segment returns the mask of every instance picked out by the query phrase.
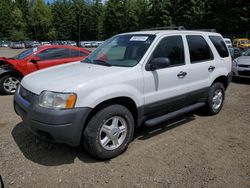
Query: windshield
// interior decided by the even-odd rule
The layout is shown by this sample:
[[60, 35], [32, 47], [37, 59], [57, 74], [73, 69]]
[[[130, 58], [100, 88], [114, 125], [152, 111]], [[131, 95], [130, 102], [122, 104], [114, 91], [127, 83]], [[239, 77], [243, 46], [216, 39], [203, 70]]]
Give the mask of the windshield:
[[144, 55], [149, 47], [152, 43], [155, 37], [155, 35], [129, 34], [127, 34], [123, 35], [115, 36], [105, 42], [99, 47], [87, 58], [82, 62], [97, 64], [107, 66], [113, 66], [132, 67], [138, 64], [141, 59]]
[[21, 60], [24, 59], [30, 55], [38, 50], [38, 48], [34, 48], [26, 50], [15, 56], [13, 58]]

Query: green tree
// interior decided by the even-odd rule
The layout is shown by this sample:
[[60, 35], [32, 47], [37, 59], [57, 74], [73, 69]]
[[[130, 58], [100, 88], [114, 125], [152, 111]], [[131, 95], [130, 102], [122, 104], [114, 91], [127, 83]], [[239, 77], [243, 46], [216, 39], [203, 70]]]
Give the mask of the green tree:
[[87, 14], [88, 12], [86, 22], [87, 28], [85, 28], [86, 31], [87, 29], [89, 34], [88, 37], [89, 39], [94, 40], [99, 39], [101, 38], [103, 26], [101, 22], [102, 22], [103, 19], [100, 17], [104, 15], [101, 12], [103, 11], [102, 6], [102, 4], [100, 0], [94, 0], [93, 3], [88, 5]]
[[0, 3], [0, 38], [6, 39], [10, 37], [12, 29], [12, 22], [13, 24], [11, 17], [13, 6], [13, 4], [11, 0], [1, 0]]
[[57, 39], [64, 40], [69, 40], [72, 38], [72, 34], [74, 27], [73, 25], [75, 24], [75, 16], [72, 3], [70, 1], [66, 0], [56, 0], [51, 6], [52, 13], [53, 17], [53, 25], [55, 29], [54, 30], [54, 34], [58, 35], [57, 36]]
[[138, 22], [138, 29], [145, 29], [149, 27], [148, 25], [149, 21], [148, 19], [149, 15], [149, 1], [147, 0], [136, 0], [136, 11]]
[[124, 21], [126, 16], [125, 11], [125, 2], [127, 1], [121, 0], [109, 0], [106, 4], [106, 9], [104, 19], [104, 27], [105, 37], [107, 37], [107, 38], [118, 33], [127, 31], [126, 30], [125, 21]]
[[125, 31], [134, 31], [139, 29], [139, 24], [138, 22], [139, 20], [137, 12], [138, 10], [137, 1], [133, 0], [127, 0], [125, 4], [125, 18], [124, 16], [125, 24], [124, 22]]
[[47, 35], [51, 29], [52, 21], [52, 14], [49, 6], [45, 4], [46, 3], [42, 0], [36, 0], [33, 5], [31, 11], [31, 24], [33, 28], [34, 38], [40, 40], [45, 40], [49, 37]]
[[150, 21], [149, 25], [152, 27], [159, 27], [168, 26], [172, 25], [171, 8], [171, 4], [170, 0], [150, 0], [149, 20]]
[[15, 5], [18, 6], [16, 7], [20, 9], [22, 13], [24, 18], [26, 19], [29, 15], [29, 7], [30, 9], [29, 1], [27, 0], [15, 0]]
[[205, 5], [205, 1], [199, 0], [192, 0], [188, 1], [184, 0], [179, 0], [175, 1], [173, 0], [172, 3], [174, 9], [173, 9], [171, 14], [175, 25], [182, 25], [186, 27], [187, 28], [193, 29], [194, 28], [199, 28], [202, 26], [202, 22], [204, 14]]
[[24, 20], [22, 11], [18, 8], [16, 6], [12, 12], [12, 15], [11, 15], [13, 22], [12, 26], [13, 28], [12, 27], [11, 38], [13, 40], [23, 40], [27, 39], [26, 32], [25, 34], [26, 25]]
[[32, 38], [33, 33], [32, 32], [33, 29], [30, 23], [31, 23], [31, 5], [32, 5], [31, 1], [27, 0], [15, 0], [15, 6], [21, 10], [23, 16], [23, 20], [25, 23], [25, 31], [23, 31], [27, 34], [24, 34]]
[[73, 39], [79, 41], [79, 40], [83, 40], [88, 39], [88, 27], [87, 23], [88, 15], [88, 9], [87, 5], [86, 5], [84, 0], [72, 0], [73, 2], [73, 8], [75, 16], [75, 18], [73, 22], [75, 24], [73, 25], [74, 31], [74, 35]]

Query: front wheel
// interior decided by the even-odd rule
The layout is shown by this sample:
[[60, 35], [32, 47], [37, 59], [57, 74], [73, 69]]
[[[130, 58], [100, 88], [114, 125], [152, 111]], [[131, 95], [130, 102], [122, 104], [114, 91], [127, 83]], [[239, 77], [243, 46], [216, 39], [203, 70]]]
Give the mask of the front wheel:
[[17, 87], [20, 83], [20, 78], [14, 75], [6, 75], [1, 78], [0, 79], [0, 93], [10, 95], [10, 94], [14, 94], [17, 88]]
[[210, 87], [208, 97], [206, 108], [206, 112], [210, 115], [214, 115], [220, 112], [221, 109], [223, 105], [225, 97], [225, 88], [223, 84], [219, 82], [218, 82], [216, 83], [215, 83]]
[[92, 156], [98, 159], [107, 159], [115, 157], [124, 152], [129, 144], [133, 137], [134, 129], [134, 120], [132, 115], [130, 111], [125, 107], [121, 105], [111, 105], [101, 110], [94, 115], [89, 122], [84, 132], [83, 137], [85, 148]]

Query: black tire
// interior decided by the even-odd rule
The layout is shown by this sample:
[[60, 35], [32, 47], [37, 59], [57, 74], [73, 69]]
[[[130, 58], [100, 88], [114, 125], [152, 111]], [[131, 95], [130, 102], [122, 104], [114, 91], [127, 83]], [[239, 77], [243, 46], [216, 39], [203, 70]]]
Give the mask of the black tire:
[[[130, 111], [125, 107], [121, 105], [115, 104], [104, 108], [97, 112], [90, 120], [83, 134], [83, 140], [85, 149], [95, 158], [101, 160], [103, 160], [113, 158], [119, 155], [125, 151], [133, 137], [134, 131], [134, 119]], [[109, 119], [115, 117], [119, 117], [123, 118], [124, 121], [125, 119], [126, 127], [126, 135], [124, 136], [124, 140], [118, 148], [112, 150], [108, 150], [103, 147], [100, 140], [101, 131], [103, 126]], [[113, 143], [112, 140], [111, 143]], [[118, 133], [121, 134], [123, 133]]]
[[[208, 115], [214, 115], [218, 114], [223, 106], [225, 97], [225, 88], [223, 84], [219, 82], [214, 83], [211, 87], [210, 87], [208, 95], [207, 103], [205, 107], [205, 110]], [[213, 104], [214, 104], [213, 99], [215, 95], [216, 91], [221, 91], [222, 95], [222, 99], [221, 103], [217, 105], [219, 107], [215, 108]]]
[[21, 78], [14, 75], [8, 74], [10, 75], [6, 75], [0, 78], [0, 93], [3, 94], [7, 95], [11, 95], [15, 93], [15, 92], [14, 88], [12, 91], [8, 91], [6, 88], [5, 86], [4, 88], [4, 84], [6, 80], [12, 78], [19, 81], [20, 83]]

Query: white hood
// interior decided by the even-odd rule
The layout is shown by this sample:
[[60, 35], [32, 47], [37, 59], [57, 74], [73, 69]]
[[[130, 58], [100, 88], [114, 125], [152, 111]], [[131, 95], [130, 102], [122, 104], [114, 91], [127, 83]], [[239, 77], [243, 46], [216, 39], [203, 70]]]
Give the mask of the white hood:
[[64, 91], [71, 87], [74, 88], [81, 87], [89, 82], [94, 83], [93, 81], [96, 80], [102, 81], [102, 78], [111, 76], [114, 74], [118, 74], [123, 71], [126, 71], [128, 68], [112, 66], [112, 67], [83, 63], [77, 62], [53, 67], [39, 71], [33, 73], [27, 76], [22, 80], [21, 85], [28, 90], [34, 93], [39, 95], [42, 91], [46, 90], [60, 92]]

